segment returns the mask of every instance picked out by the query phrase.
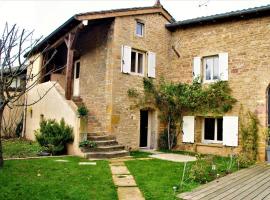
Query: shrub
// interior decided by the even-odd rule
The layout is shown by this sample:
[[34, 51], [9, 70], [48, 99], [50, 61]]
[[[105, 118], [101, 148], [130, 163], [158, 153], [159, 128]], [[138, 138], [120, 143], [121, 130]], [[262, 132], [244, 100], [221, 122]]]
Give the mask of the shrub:
[[257, 159], [258, 151], [258, 131], [259, 121], [256, 115], [253, 113], [249, 111], [243, 113], [243, 108], [241, 108], [240, 115], [240, 127], [241, 145], [241, 149], [238, 158], [239, 167], [243, 168], [251, 165], [255, 163]]
[[192, 164], [189, 175], [189, 177], [191, 180], [199, 183], [205, 183], [210, 181], [214, 179], [216, 176], [212, 168], [213, 162], [213, 158], [214, 157], [210, 156], [204, 158], [203, 159], [201, 155], [197, 155], [196, 157], [197, 159], [193, 166]]
[[83, 106], [79, 106], [79, 109], [78, 107], [77, 111], [80, 117], [84, 117], [88, 116], [89, 111], [85, 105], [81, 105]]
[[[167, 150], [169, 149], [168, 142], [168, 133], [166, 128], [160, 135], [159, 137], [158, 144], [159, 148], [163, 150]], [[172, 143], [172, 148], [174, 148], [176, 146], [177, 142], [177, 136], [175, 132], [176, 131], [171, 131], [170, 133], [170, 137], [172, 138], [170, 138], [172, 142], [171, 145]]]
[[86, 148], [84, 147], [92, 148], [96, 148], [97, 146], [96, 142], [87, 140], [85, 140], [79, 143], [79, 145], [80, 148]]
[[73, 130], [70, 126], [65, 123], [64, 119], [61, 119], [60, 123], [56, 122], [55, 120], [49, 119], [47, 120], [42, 120], [40, 123], [40, 129], [39, 129], [35, 132], [36, 138], [38, 142], [41, 146], [45, 148], [45, 150], [53, 155], [57, 155], [61, 154], [66, 153], [66, 144], [73, 141]]

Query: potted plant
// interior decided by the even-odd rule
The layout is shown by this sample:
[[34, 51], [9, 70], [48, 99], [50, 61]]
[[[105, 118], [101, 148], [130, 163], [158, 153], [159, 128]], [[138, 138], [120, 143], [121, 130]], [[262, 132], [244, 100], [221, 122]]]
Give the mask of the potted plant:
[[270, 128], [268, 128], [267, 131], [267, 144], [268, 144], [266, 148], [267, 156], [267, 160], [269, 164], [270, 162]]
[[93, 149], [97, 147], [97, 143], [93, 141], [87, 140], [83, 140], [85, 141], [81, 141], [79, 144], [80, 149], [81, 148], [83, 152]]
[[88, 124], [88, 114], [89, 112], [86, 106], [84, 105], [80, 106], [79, 106], [77, 110], [78, 115], [80, 119], [80, 133], [84, 134], [85, 133], [87, 132]]

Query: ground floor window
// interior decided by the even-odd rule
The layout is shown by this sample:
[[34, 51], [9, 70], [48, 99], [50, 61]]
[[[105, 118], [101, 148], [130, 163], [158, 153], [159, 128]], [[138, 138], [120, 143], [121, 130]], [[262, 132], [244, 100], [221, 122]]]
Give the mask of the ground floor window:
[[206, 143], [221, 143], [223, 140], [223, 119], [221, 118], [206, 118], [204, 119], [203, 134], [203, 141]]

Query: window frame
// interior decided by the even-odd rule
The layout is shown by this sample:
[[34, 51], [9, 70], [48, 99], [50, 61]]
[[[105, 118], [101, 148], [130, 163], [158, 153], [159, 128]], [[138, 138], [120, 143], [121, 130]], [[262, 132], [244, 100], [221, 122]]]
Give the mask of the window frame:
[[[224, 137], [223, 136], [223, 130], [222, 132], [222, 140], [217, 140], [218, 134], [217, 129], [218, 131], [218, 119], [222, 119], [223, 120], [223, 117], [216, 117], [218, 118], [212, 117], [205, 117], [204, 119], [203, 117], [202, 130], [202, 143], [207, 144], [223, 144]], [[205, 139], [205, 119], [207, 118], [214, 119], [215, 121], [214, 139], [214, 140]], [[223, 121], [221, 122], [223, 123]], [[222, 128], [223, 129], [223, 125]]]
[[[220, 55], [216, 54], [214, 55], [213, 55], [202, 57], [202, 61], [203, 75], [203, 82], [206, 83], [211, 83], [221, 80], [220, 72], [219, 63], [219, 56]], [[211, 78], [210, 80], [206, 80], [206, 60], [208, 59], [210, 58], [215, 59], [213, 58], [218, 58], [218, 62], [217, 66], [218, 70], [218, 77], [217, 79], [213, 79], [214, 73], [214, 64], [213, 66], [210, 73]]]
[[[139, 37], [144, 37], [145, 31], [145, 23], [139, 20], [136, 20], [135, 29], [135, 35]], [[137, 25], [140, 24], [142, 28], [142, 35], [138, 34], [137, 31]]]
[[[142, 76], [144, 76], [145, 72], [145, 62], [146, 54], [145, 52], [134, 49], [132, 49], [131, 52], [131, 56], [132, 58], [132, 54], [134, 51], [135, 55], [135, 72], [132, 72], [132, 59], [131, 59], [130, 74]], [[138, 70], [138, 58], [139, 56], [137, 55], [142, 54], [143, 58], [141, 59], [143, 59], [142, 64], [142, 73], [139, 73]]]

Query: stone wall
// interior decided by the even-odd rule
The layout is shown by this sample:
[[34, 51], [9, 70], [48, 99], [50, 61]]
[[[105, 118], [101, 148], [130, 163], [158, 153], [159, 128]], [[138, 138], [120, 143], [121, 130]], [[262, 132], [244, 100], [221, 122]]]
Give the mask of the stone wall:
[[[161, 15], [157, 14], [147, 14], [149, 15], [144, 15], [121, 17], [116, 18], [114, 28], [114, 38], [112, 46], [112, 56], [113, 58], [111, 67], [112, 79], [112, 103], [108, 110], [108, 113], [111, 117], [111, 124], [108, 129], [112, 134], [116, 135], [118, 141], [128, 147], [126, 148], [138, 149], [139, 145], [140, 129], [140, 109], [130, 109], [130, 106], [135, 103], [127, 97], [127, 90], [131, 88], [136, 88], [140, 90], [142, 89], [142, 83], [143, 77], [141, 76], [121, 73], [121, 45], [127, 45], [133, 48], [144, 52], [151, 51], [156, 53], [156, 80], [169, 68], [168, 53], [171, 36], [171, 33], [165, 29], [165, 24], [169, 22]], [[144, 37], [135, 36], [136, 20], [142, 21], [145, 25]], [[147, 76], [146, 71], [144, 76]]]
[[[202, 57], [217, 54], [221, 52], [227, 52], [229, 56], [229, 84], [232, 89], [232, 94], [238, 101], [230, 113], [225, 115], [238, 115], [241, 103], [245, 108], [257, 113], [261, 125], [266, 128], [267, 122], [267, 101], [266, 92], [270, 79], [270, 56], [269, 52], [270, 46], [270, 17], [263, 18], [245, 19], [244, 20], [197, 26], [183, 29], [179, 29], [172, 34], [172, 45], [176, 46], [181, 56], [179, 59], [171, 49], [170, 54], [171, 61], [170, 70], [167, 71], [166, 76], [168, 80], [188, 82], [189, 84], [192, 80], [192, 67], [193, 57], [198, 56]], [[265, 140], [261, 131], [259, 142], [259, 149], [260, 159], [264, 161], [265, 155]]]
[[98, 132], [105, 131], [106, 127], [106, 91], [105, 93], [106, 85], [106, 74], [107, 57], [108, 46], [109, 34], [111, 27], [111, 22], [105, 22], [103, 23], [99, 23], [95, 25], [88, 25], [80, 34], [76, 49], [80, 54], [80, 62], [81, 66], [80, 75], [80, 96], [85, 104], [88, 108], [90, 113], [89, 120], [89, 132]]

